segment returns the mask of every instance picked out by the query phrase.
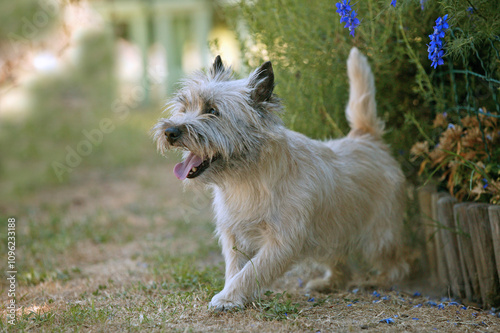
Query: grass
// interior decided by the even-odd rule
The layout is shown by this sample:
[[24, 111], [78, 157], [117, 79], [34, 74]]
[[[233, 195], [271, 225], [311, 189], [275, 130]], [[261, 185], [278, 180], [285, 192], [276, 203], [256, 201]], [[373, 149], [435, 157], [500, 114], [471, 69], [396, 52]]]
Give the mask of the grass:
[[256, 302], [253, 303], [254, 307], [261, 312], [261, 318], [268, 320], [286, 320], [289, 318], [293, 319], [297, 318], [299, 310], [299, 303], [292, 303], [292, 296], [285, 291], [282, 293], [277, 293], [275, 294], [271, 291], [266, 291], [265, 296], [267, 296], [267, 299], [260, 299]]

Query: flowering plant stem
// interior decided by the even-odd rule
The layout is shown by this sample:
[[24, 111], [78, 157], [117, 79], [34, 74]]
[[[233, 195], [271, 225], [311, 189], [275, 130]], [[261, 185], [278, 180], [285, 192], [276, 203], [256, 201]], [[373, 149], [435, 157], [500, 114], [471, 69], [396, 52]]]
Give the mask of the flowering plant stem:
[[[399, 29], [401, 33], [408, 50], [408, 54], [413, 62], [416, 66], [419, 74], [422, 78], [422, 81], [417, 79], [417, 81], [422, 92], [426, 92], [431, 95], [431, 99], [437, 103], [440, 108], [442, 108], [440, 100], [437, 96], [430, 79], [424, 68], [420, 62], [418, 56], [414, 52], [409, 42], [403, 27], [402, 19], [400, 14], [398, 14]], [[425, 83], [423, 86], [423, 81]]]
[[415, 125], [420, 133], [428, 142], [434, 146], [435, 144], [434, 140], [433, 140], [429, 137], [421, 126], [419, 122], [415, 119], [415, 116], [411, 113], [409, 113], [405, 115], [405, 120], [410, 121]]

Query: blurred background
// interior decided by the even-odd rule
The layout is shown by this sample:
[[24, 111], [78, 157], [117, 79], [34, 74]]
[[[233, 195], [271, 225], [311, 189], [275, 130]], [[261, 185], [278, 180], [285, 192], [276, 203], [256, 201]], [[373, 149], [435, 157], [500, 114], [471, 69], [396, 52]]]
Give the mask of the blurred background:
[[137, 163], [145, 163], [157, 157], [152, 143], [147, 132], [161, 112], [162, 106], [182, 75], [208, 65], [215, 54], [221, 54], [224, 60], [237, 70], [241, 68], [241, 58], [235, 33], [230, 30], [220, 8], [231, 5], [229, 1], [213, 1], [205, 0], [111, 1], [21, 0], [0, 3], [0, 143], [1, 147], [0, 168], [0, 200], [2, 211], [9, 210], [6, 206], [23, 198], [29, 193], [75, 180], [91, 168], [116, 171]]
[[[218, 53], [238, 71], [244, 68], [235, 30], [230, 28], [222, 9], [235, 5], [229, 1], [194, 0], [122, 1], [92, 0], [21, 0], [0, 2], [0, 218], [4, 221], [11, 217], [16, 218], [16, 260], [18, 295], [31, 294], [18, 304], [27, 308], [27, 324], [32, 313], [41, 307], [28, 305], [48, 302], [43, 295], [61, 282], [74, 281], [78, 287], [64, 286], [71, 292], [85, 285], [80, 279], [92, 282], [85, 288], [97, 288], [113, 279], [129, 285], [134, 278], [126, 274], [131, 270], [145, 273], [148, 266], [144, 254], [163, 257], [154, 267], [179, 257], [182, 247], [172, 244], [180, 240], [179, 230], [191, 230], [188, 252], [203, 246], [203, 252], [211, 256], [219, 252], [213, 245], [209, 200], [206, 193], [183, 191], [181, 183], [173, 175], [172, 169], [179, 157], [173, 154], [167, 160], [158, 154], [149, 132], [160, 116], [167, 98], [183, 75], [207, 66]], [[58, 289], [51, 299], [64, 305], [69, 296]], [[1, 253], [7, 253], [7, 241], [0, 243]], [[1, 228], [1, 239], [6, 239], [7, 229]]]

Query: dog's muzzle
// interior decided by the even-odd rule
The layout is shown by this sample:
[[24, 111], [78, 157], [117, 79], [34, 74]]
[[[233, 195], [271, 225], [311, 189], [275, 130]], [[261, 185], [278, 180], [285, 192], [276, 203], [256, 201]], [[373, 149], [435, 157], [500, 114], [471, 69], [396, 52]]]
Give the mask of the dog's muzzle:
[[178, 127], [170, 127], [166, 129], [164, 133], [168, 142], [172, 145], [182, 136], [182, 132], [180, 128]]

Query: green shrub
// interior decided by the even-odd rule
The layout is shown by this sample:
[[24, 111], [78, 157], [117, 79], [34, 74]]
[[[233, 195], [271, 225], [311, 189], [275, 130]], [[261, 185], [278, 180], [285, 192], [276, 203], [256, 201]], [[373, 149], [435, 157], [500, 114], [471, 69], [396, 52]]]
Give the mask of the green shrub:
[[[410, 179], [417, 181], [418, 161], [410, 160], [410, 149], [417, 141], [431, 137], [437, 142], [440, 132], [432, 127], [436, 114], [447, 112], [450, 122], [459, 123], [461, 118], [486, 110], [498, 112], [499, 64], [500, 6], [497, 1], [442, 0], [438, 1], [399, 0], [393, 8], [390, 0], [351, 2], [351, 6], [356, 12], [360, 22], [353, 38], [340, 20], [334, 1], [320, 0], [305, 1], [295, 0], [257, 0], [251, 2], [241, 1], [234, 11], [229, 12], [230, 17], [243, 20], [248, 28], [249, 35], [240, 34], [245, 57], [251, 68], [266, 59], [272, 60], [277, 76], [277, 92], [288, 107], [284, 119], [291, 128], [315, 138], [337, 137], [348, 132], [344, 111], [348, 96], [348, 86], [345, 63], [350, 49], [355, 46], [368, 56], [375, 75], [379, 116], [386, 121], [386, 137]], [[428, 55], [428, 46], [436, 18], [449, 15], [449, 25], [444, 38], [444, 64], [432, 69]], [[489, 162], [498, 163], [500, 156], [490, 150]], [[460, 178], [458, 186], [468, 186]], [[256, 46], [250, 49], [248, 39]], [[432, 167], [426, 174], [434, 172]]]

